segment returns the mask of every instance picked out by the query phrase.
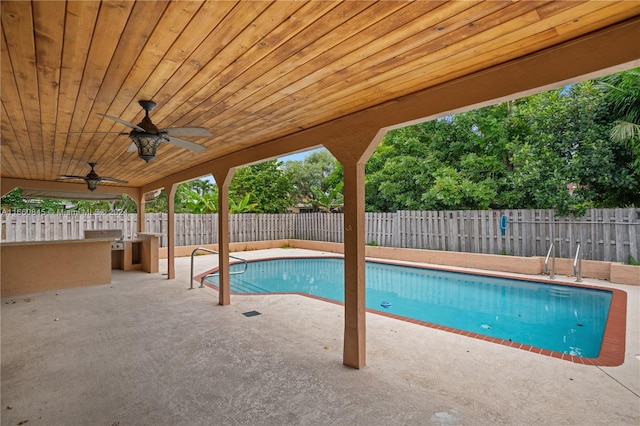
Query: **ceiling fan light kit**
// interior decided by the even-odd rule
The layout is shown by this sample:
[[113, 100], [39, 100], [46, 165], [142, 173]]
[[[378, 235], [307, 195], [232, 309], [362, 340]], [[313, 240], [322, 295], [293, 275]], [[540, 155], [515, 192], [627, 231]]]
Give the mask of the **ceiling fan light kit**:
[[151, 101], [142, 100], [137, 103], [145, 110], [145, 116], [141, 122], [136, 126], [144, 130], [142, 132], [135, 129], [131, 131], [129, 135], [136, 146], [138, 150], [138, 157], [142, 159], [147, 163], [155, 158], [157, 148], [163, 139], [157, 127], [154, 125], [149, 116], [149, 112], [156, 107], [156, 103]]
[[147, 163], [155, 158], [156, 154], [157, 148], [162, 140], [162, 136], [158, 135], [134, 130], [130, 133], [130, 137], [136, 146], [137, 147], [138, 157], [142, 159]]
[[91, 170], [88, 175], [84, 179], [87, 184], [89, 190], [93, 192], [97, 187], [101, 179], [100, 178], [94, 170], [93, 166], [94, 168], [95, 163], [90, 163], [91, 167]]

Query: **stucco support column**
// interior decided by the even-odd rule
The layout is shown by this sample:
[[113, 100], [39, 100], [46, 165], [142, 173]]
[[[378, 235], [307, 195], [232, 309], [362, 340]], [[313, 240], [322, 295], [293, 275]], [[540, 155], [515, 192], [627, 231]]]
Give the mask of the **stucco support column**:
[[366, 365], [366, 324], [365, 285], [365, 168], [366, 162], [385, 132], [374, 133], [371, 129], [364, 128], [359, 132], [345, 133], [335, 145], [327, 143], [327, 147], [343, 166], [344, 172], [344, 282], [345, 300], [344, 305], [345, 313], [343, 359], [343, 364], [347, 366], [360, 369]]
[[344, 253], [345, 316], [344, 333], [343, 363], [348, 366], [361, 369], [366, 363], [366, 327], [365, 316], [366, 312], [365, 299], [365, 248], [364, 163], [342, 163], [344, 170]]
[[235, 169], [222, 167], [216, 170], [213, 175], [218, 186], [218, 245], [219, 267], [219, 305], [230, 305], [230, 250], [229, 245], [230, 241], [229, 230], [229, 186], [233, 177]]
[[146, 229], [145, 210], [145, 194], [141, 193], [138, 199], [134, 200], [137, 206], [137, 230], [138, 234], [144, 233]]
[[165, 188], [167, 195], [168, 214], [167, 221], [167, 279], [175, 279], [175, 197], [177, 186], [175, 183]]

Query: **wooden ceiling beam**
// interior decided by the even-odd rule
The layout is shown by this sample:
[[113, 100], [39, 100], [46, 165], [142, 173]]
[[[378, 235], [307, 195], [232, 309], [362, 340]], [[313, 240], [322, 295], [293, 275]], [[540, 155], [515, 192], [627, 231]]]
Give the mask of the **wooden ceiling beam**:
[[[77, 183], [52, 181], [6, 178], [1, 179], [1, 195], [3, 196], [15, 188], [32, 189], [47, 191], [52, 191], [69, 193], [85, 194], [89, 191], [86, 183]], [[139, 188], [117, 186], [101, 183], [92, 193], [99, 194], [120, 195], [125, 194], [132, 198], [134, 201], [139, 199], [141, 194]]]

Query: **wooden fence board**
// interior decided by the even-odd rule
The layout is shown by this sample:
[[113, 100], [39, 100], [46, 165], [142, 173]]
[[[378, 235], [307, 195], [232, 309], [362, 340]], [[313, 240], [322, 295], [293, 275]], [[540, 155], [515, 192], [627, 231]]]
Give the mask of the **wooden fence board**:
[[[624, 209], [591, 209], [581, 218], [557, 218], [553, 210], [437, 211], [400, 211], [393, 213], [365, 213], [366, 243], [385, 246], [526, 256], [546, 256], [551, 243], [555, 244], [557, 257], [571, 258], [575, 255], [577, 244], [581, 244], [582, 258], [590, 260], [627, 261], [630, 256], [640, 260], [640, 209], [628, 208]], [[2, 242], [82, 239], [86, 229], [122, 229], [126, 238], [133, 238], [137, 231], [137, 216], [133, 214], [37, 214], [2, 213]], [[253, 214], [229, 215], [230, 242], [295, 238], [343, 243], [343, 214], [306, 213], [302, 214]], [[181, 245], [195, 245], [214, 244], [218, 242], [218, 215], [176, 214], [176, 244]], [[167, 213], [148, 213], [145, 217], [145, 232], [167, 233]], [[500, 228], [500, 218], [504, 215], [508, 217], [509, 221], [504, 237]], [[164, 234], [160, 240], [161, 246], [167, 246], [167, 238]]]

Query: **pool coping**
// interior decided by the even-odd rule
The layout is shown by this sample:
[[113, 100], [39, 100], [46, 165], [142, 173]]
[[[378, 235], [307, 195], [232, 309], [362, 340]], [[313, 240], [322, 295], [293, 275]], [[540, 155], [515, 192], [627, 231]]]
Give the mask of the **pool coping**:
[[[419, 320], [412, 319], [380, 311], [367, 308], [366, 312], [440, 330], [510, 347], [583, 365], [610, 367], [623, 365], [625, 356], [627, 305], [627, 293], [619, 289], [579, 283], [567, 283], [541, 278], [498, 273], [491, 271], [464, 270], [424, 264], [376, 258], [367, 258], [366, 261], [400, 266], [405, 266], [440, 271], [492, 277], [573, 287], [602, 290], [611, 292], [612, 296], [604, 332], [599, 356], [595, 358], [581, 357], [519, 343]], [[310, 294], [295, 292], [282, 292], [260, 293], [251, 294], [230, 292], [235, 296], [299, 295], [343, 306], [344, 303]], [[300, 258], [324, 258], [343, 259], [343, 256], [302, 256], [300, 257], [268, 257], [251, 259], [246, 262]], [[193, 281], [200, 282], [204, 276], [219, 271], [217, 267], [192, 277]], [[218, 286], [205, 281], [206, 286], [218, 291]]]

